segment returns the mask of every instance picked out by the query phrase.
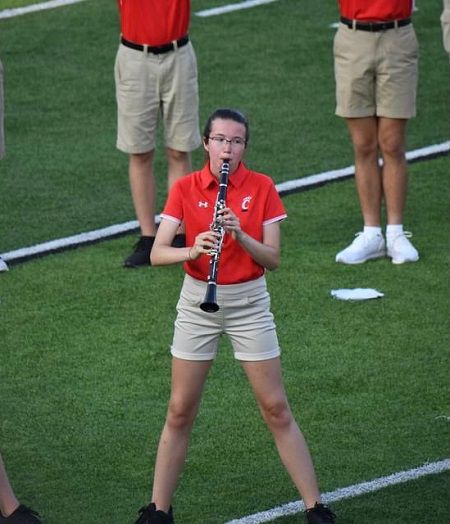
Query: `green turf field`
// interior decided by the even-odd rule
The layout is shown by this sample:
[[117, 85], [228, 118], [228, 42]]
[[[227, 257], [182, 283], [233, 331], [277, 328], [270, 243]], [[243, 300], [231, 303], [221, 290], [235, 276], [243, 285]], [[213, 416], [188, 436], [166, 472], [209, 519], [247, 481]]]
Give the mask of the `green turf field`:
[[[387, 259], [354, 267], [335, 265], [334, 256], [362, 225], [352, 179], [283, 198], [290, 218], [283, 225], [282, 267], [267, 276], [283, 354], [284, 377], [293, 409], [310, 445], [323, 492], [330, 491], [448, 458], [449, 435], [448, 390], [448, 335], [449, 161], [444, 157], [410, 165], [410, 189], [405, 221], [422, 256], [417, 264], [394, 266]], [[41, 512], [47, 524], [131, 524], [148, 498], [154, 458], [169, 391], [169, 347], [182, 272], [179, 266], [127, 272], [120, 266], [135, 237], [126, 237], [20, 264], [0, 276], [0, 448], [18, 497]], [[0, 56], [5, 69], [7, 156], [0, 163], [0, 252], [134, 219], [126, 172], [128, 159], [115, 149], [115, 106], [112, 70], [119, 32], [115, 0], [90, 0], [74, 5], [0, 21]], [[217, 105], [237, 106], [249, 114], [253, 129], [247, 162], [280, 182], [349, 165], [354, 161], [344, 123], [334, 116], [331, 24], [338, 17], [335, 2], [304, 0], [282, 0], [256, 8], [210, 18], [193, 17], [191, 33], [199, 61], [202, 122]], [[190, 453], [174, 502], [177, 524], [219, 524], [296, 500], [297, 495], [280, 464], [271, 439], [261, 421], [244, 376], [224, 342], [206, 388], [203, 404], [192, 438]], [[415, 23], [421, 48], [418, 117], [409, 124], [408, 150], [448, 141], [449, 63], [442, 46], [439, 20], [440, 0], [418, 1]], [[449, 521], [448, 471], [333, 504], [341, 524], [416, 523], [445, 524]], [[382, 299], [357, 303], [332, 300], [329, 290], [342, 287], [374, 287], [386, 294]], [[164, 159], [158, 154], [159, 209], [165, 196]], [[222, 1], [192, 0], [193, 10], [222, 5]], [[276, 520], [282, 524], [302, 521], [299, 515]], [[26, 3], [0, 1], [0, 9]], [[194, 154], [194, 166], [201, 166], [201, 151]]]

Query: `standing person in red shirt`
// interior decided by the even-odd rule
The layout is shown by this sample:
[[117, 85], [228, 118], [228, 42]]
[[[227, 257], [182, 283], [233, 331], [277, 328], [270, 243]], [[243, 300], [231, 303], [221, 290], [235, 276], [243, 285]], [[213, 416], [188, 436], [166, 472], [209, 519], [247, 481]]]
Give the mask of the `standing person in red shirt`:
[[[198, 84], [196, 56], [188, 35], [190, 16], [190, 0], [118, 0], [121, 29], [121, 39], [115, 62], [116, 95], [118, 112], [118, 127], [117, 146], [119, 150], [129, 154], [129, 176], [132, 198], [141, 233], [133, 253], [123, 262], [125, 267], [140, 267], [150, 265], [150, 254], [156, 233], [155, 216], [155, 180], [153, 165], [157, 124], [160, 117], [163, 121], [168, 173], [169, 189], [177, 179], [191, 171], [190, 153], [201, 144], [198, 117]], [[180, 233], [175, 240], [176, 245], [184, 245], [184, 236]]]
[[[410, 241], [411, 233], [403, 231], [403, 221], [407, 190], [407, 165], [405, 155], [405, 133], [408, 120], [416, 114], [416, 96], [418, 53], [418, 45], [411, 19], [414, 0], [339, 0], [340, 22], [334, 42], [337, 115], [345, 118], [353, 145], [355, 160], [355, 178], [364, 225], [364, 229], [347, 248], [337, 254], [335, 261], [346, 264], [356, 264], [387, 255], [394, 264], [417, 261], [420, 256]], [[381, 226], [381, 210], [383, 198], [386, 206], [387, 224], [385, 242]], [[383, 165], [379, 166], [379, 153], [382, 157]]]
[[[267, 176], [250, 170], [242, 162], [249, 137], [248, 121], [243, 114], [233, 109], [218, 109], [208, 119], [203, 135], [203, 145], [209, 159], [203, 169], [178, 180], [170, 190], [151, 255], [153, 265], [184, 263], [185, 277], [177, 307], [178, 312], [172, 346], [172, 385], [166, 420], [160, 439], [155, 466], [151, 503], [141, 509], [137, 524], [174, 523], [171, 501], [186, 458], [189, 438], [200, 404], [203, 387], [216, 354], [220, 335], [227, 334], [233, 347], [235, 359], [239, 360], [250, 382], [264, 420], [272, 433], [281, 459], [305, 503], [307, 522], [311, 524], [334, 523], [334, 515], [321, 501], [313, 465], [307, 445], [290, 409], [282, 381], [279, 346], [264, 274], [266, 270], [275, 270], [280, 264], [280, 223], [287, 215], [272, 180]], [[224, 232], [217, 277], [217, 300], [220, 312], [205, 312], [199, 307], [206, 296], [207, 282], [210, 276], [210, 251], [220, 241], [220, 233], [210, 230], [211, 219], [216, 216], [220, 171], [225, 160], [229, 161], [229, 182], [224, 206], [217, 214]], [[179, 248], [171, 247], [181, 221], [185, 222], [187, 247]]]

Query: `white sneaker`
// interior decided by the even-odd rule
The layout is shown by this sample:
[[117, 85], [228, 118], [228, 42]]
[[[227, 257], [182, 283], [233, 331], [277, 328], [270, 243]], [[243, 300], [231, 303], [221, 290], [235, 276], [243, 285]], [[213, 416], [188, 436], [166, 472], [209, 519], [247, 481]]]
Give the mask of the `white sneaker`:
[[7, 263], [0, 257], [0, 272], [7, 271], [9, 270]]
[[416, 262], [419, 258], [418, 252], [409, 240], [412, 236], [411, 232], [406, 231], [394, 236], [387, 236], [387, 255], [392, 259], [392, 263], [397, 264], [402, 264], [406, 262]]
[[355, 235], [356, 237], [354, 241], [345, 249], [340, 252], [336, 255], [336, 262], [347, 264], [358, 264], [366, 262], [368, 260], [384, 257], [386, 253], [385, 242], [382, 234], [376, 234], [376, 235], [360, 232]]

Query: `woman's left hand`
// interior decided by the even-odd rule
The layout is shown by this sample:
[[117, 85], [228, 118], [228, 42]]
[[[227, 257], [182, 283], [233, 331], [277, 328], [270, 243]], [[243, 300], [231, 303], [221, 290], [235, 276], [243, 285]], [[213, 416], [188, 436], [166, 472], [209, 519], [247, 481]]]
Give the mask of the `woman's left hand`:
[[241, 228], [239, 219], [231, 209], [226, 207], [219, 211], [219, 215], [221, 216], [221, 223], [225, 230], [227, 232], [231, 234], [233, 239], [239, 240], [243, 233]]

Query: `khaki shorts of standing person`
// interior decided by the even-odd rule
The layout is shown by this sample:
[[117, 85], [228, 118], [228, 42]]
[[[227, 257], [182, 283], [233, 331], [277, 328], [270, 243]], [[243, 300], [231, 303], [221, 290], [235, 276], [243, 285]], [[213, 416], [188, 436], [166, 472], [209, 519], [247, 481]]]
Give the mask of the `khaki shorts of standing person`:
[[351, 29], [340, 22], [334, 41], [336, 92], [336, 115], [346, 118], [358, 118], [374, 116], [402, 119], [408, 119], [416, 115], [416, 98], [418, 51], [418, 42], [412, 25], [375, 32]]
[[199, 132], [198, 109], [199, 102], [198, 97], [197, 64], [194, 50], [190, 42], [186, 45], [171, 52], [157, 54], [131, 49], [120, 44], [116, 58], [115, 69], [116, 94], [118, 109], [118, 129], [117, 146], [119, 150], [132, 154], [139, 154], [149, 152], [155, 148], [156, 130], [160, 114], [163, 120], [165, 145], [174, 150], [188, 152], [192, 151], [200, 145], [201, 139]]
[[178, 312], [171, 351], [172, 355], [178, 358], [188, 360], [212, 360], [216, 355], [221, 334], [226, 334], [230, 340], [237, 360], [248, 361], [260, 361], [280, 356], [280, 350], [273, 316], [270, 310], [270, 297], [267, 289], [265, 277], [243, 283], [217, 286], [217, 295], [220, 308], [216, 313], [203, 312], [199, 305], [204, 301], [207, 284], [186, 274], [177, 307]]
[[3, 84], [3, 66], [0, 60], [0, 159], [4, 156], [5, 151], [4, 136], [4, 107]]

